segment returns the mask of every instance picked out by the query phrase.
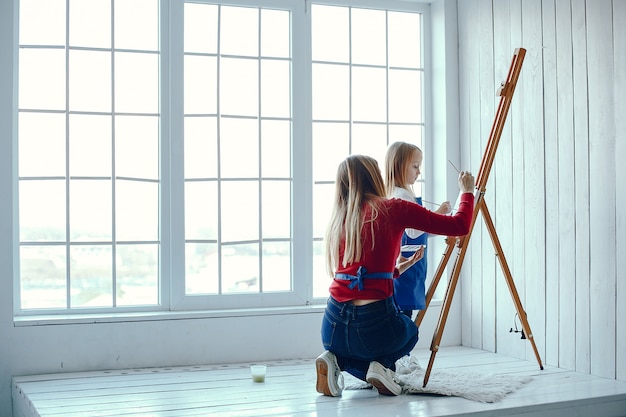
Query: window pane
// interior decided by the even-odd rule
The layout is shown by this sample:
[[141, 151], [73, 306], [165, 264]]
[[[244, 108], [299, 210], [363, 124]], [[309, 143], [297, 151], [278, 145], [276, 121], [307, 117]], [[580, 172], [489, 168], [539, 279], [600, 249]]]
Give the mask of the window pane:
[[89, 241], [111, 241], [112, 237], [112, 207], [111, 184], [111, 180], [72, 180], [70, 183], [70, 240], [86, 242]]
[[291, 235], [291, 183], [286, 181], [262, 181], [262, 188], [263, 238], [289, 238]]
[[69, 70], [69, 103], [71, 111], [92, 111], [111, 112], [111, 56], [110, 52], [75, 50], [69, 50], [70, 59]]
[[64, 50], [53, 50], [21, 49], [19, 56], [19, 108], [24, 109], [37, 109], [64, 110], [66, 106], [65, 92], [66, 88], [65, 75], [66, 67]]
[[185, 114], [213, 114], [217, 113], [217, 59], [213, 57], [185, 56], [184, 61], [184, 110]]
[[423, 150], [423, 126], [419, 125], [389, 125], [389, 142], [400, 141], [404, 141], [413, 143], [419, 147]]
[[335, 184], [315, 184], [313, 188], [313, 237], [317, 239], [325, 237], [326, 228], [331, 215], [335, 189]]
[[19, 34], [20, 44], [25, 45], [65, 45], [66, 33], [66, 0], [19, 0]]
[[217, 53], [218, 9], [218, 5], [212, 5], [189, 3], [184, 3], [184, 49], [186, 52], [209, 53]]
[[222, 114], [227, 115], [258, 116], [259, 110], [259, 62], [256, 60], [232, 58], [222, 58], [220, 72], [220, 109]]
[[69, 42], [71, 46], [77, 46], [107, 48], [111, 47], [111, 0], [70, 0], [69, 3]]
[[[257, 208], [259, 207], [259, 186], [257, 181], [222, 182], [221, 209], [222, 242], [231, 242], [255, 240], [259, 240], [259, 212]], [[243, 211], [246, 215], [241, 215]]]
[[281, 57], [286, 58], [290, 56], [290, 16], [289, 12], [280, 10], [273, 10], [263, 9], [261, 12], [261, 55], [265, 57]]
[[185, 246], [185, 262], [186, 266], [185, 273], [185, 294], [217, 294], [219, 291], [219, 259], [217, 249], [217, 244], [205, 244], [187, 243]]
[[388, 51], [389, 66], [396, 67], [421, 68], [421, 14], [408, 13], [388, 12], [388, 37], [389, 53]]
[[349, 53], [350, 49], [349, 40], [349, 9], [346, 7], [340, 7], [317, 5], [312, 5], [312, 16], [311, 20], [312, 28], [312, 57], [314, 61], [349, 62]]
[[116, 302], [118, 306], [130, 306], [153, 305], [159, 304], [159, 246], [155, 244], [125, 245], [118, 244], [116, 256], [116, 267], [117, 273], [116, 280], [117, 284], [116, 293], [117, 295]]
[[115, 168], [117, 177], [125, 177], [149, 179], [159, 179], [159, 119], [155, 116], [117, 116], [115, 119]]
[[351, 54], [353, 63], [361, 64], [386, 65], [386, 11], [377, 10], [352, 8], [351, 14], [352, 44]]
[[331, 280], [326, 271], [325, 261], [325, 246], [323, 241], [315, 241], [313, 244], [313, 297], [318, 298], [327, 298], [329, 294], [329, 288]]
[[65, 246], [21, 246], [20, 251], [20, 307], [24, 309], [47, 308], [57, 308], [64, 309], [67, 303], [66, 298], [66, 257]]
[[291, 247], [289, 242], [267, 242], [263, 244], [262, 271], [262, 280], [263, 292], [275, 291], [288, 291], [292, 290], [291, 279]]
[[389, 70], [389, 120], [396, 122], [422, 122], [421, 92], [421, 71], [395, 70]]
[[318, 120], [348, 120], [350, 108], [349, 105], [350, 89], [349, 68], [345, 66], [313, 64], [313, 77], [312, 81], [313, 85], [312, 99], [313, 119]]
[[206, 182], [194, 181], [185, 183], [185, 239], [190, 240], [217, 240], [218, 234], [218, 220], [217, 213], [218, 207], [217, 182]]
[[66, 222], [65, 215], [66, 203], [65, 180], [41, 180], [39, 181], [19, 181], [19, 208], [20, 230], [20, 241], [24, 242], [45, 241], [65, 241], [66, 235]]
[[119, 49], [157, 50], [159, 38], [158, 20], [159, 16], [158, 4], [158, 0], [141, 0], [125, 1], [115, 1], [115, 47]]
[[221, 118], [221, 125], [220, 136], [221, 178], [258, 178], [259, 174], [259, 158], [258, 121], [249, 119], [239, 119]]
[[385, 69], [375, 68], [367, 68], [353, 67], [352, 78], [352, 92], [353, 120], [358, 121], [387, 121], [387, 114], [386, 73]]
[[115, 112], [158, 113], [159, 95], [158, 82], [159, 80], [158, 55], [154, 54], [120, 53], [115, 53]]
[[70, 115], [69, 156], [69, 172], [71, 176], [100, 176], [111, 177], [112, 169], [112, 153], [111, 116], [81, 115]]
[[353, 138], [352, 143], [352, 154], [361, 154], [368, 155], [375, 158], [378, 162], [380, 170], [384, 169], [385, 156], [387, 148], [387, 126], [382, 124], [378, 125], [372, 124], [357, 124], [355, 123], [352, 128], [352, 134]]
[[291, 175], [291, 123], [287, 121], [265, 120], [261, 122], [261, 132], [262, 176], [265, 178], [271, 177], [278, 178], [289, 178]]
[[202, 117], [185, 117], [184, 136], [185, 178], [217, 178], [217, 122], [215, 118]]
[[253, 8], [221, 6], [220, 25], [221, 30], [220, 37], [220, 53], [226, 55], [238, 55], [259, 57], [258, 48], [259, 42], [258, 35], [259, 13], [258, 9]]
[[290, 75], [290, 63], [287, 61], [265, 60], [261, 62], [261, 115], [264, 117], [281, 117], [286, 118], [290, 117], [291, 108], [290, 91], [291, 82]]
[[84, 246], [74, 246], [70, 248], [70, 285], [71, 307], [75, 308], [80, 307], [110, 307], [113, 305], [112, 290], [112, 255], [111, 246]]
[[19, 116], [19, 173], [20, 177], [31, 176], [65, 176], [66, 152], [65, 146], [66, 138], [66, 122], [64, 114], [28, 113], [21, 112]]
[[314, 123], [313, 128], [313, 175], [314, 181], [335, 181], [339, 163], [350, 153], [349, 144], [349, 127], [347, 123]]
[[155, 241], [159, 239], [159, 190], [158, 183], [118, 180], [116, 182], [116, 235], [118, 241]]
[[228, 245], [222, 249], [222, 293], [228, 293], [255, 292], [259, 292], [259, 244]]

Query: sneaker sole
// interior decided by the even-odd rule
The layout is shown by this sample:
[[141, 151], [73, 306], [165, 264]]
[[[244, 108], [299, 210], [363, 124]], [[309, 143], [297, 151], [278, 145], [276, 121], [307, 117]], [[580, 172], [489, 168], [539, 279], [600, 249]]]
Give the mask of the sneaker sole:
[[383, 379], [379, 376], [374, 375], [367, 378], [367, 382], [376, 388], [381, 395], [394, 396], [398, 396], [401, 392], [401, 386], [394, 386], [392, 390], [384, 384]]
[[324, 360], [318, 359], [316, 362], [317, 377], [316, 388], [317, 392], [327, 396], [333, 397], [332, 393], [328, 384], [328, 365]]

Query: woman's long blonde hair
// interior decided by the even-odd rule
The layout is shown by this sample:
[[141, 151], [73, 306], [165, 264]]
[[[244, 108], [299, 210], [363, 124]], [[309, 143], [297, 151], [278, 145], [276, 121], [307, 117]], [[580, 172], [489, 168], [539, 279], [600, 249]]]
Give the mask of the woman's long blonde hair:
[[412, 193], [414, 192], [407, 184], [406, 174], [408, 165], [412, 163], [414, 152], [421, 152], [421, 149], [415, 145], [404, 142], [393, 142], [388, 148], [386, 153], [385, 162], [386, 173], [385, 178], [385, 188], [387, 197], [391, 197], [393, 194], [394, 187], [398, 187], [406, 189]]
[[[372, 247], [374, 246], [373, 221], [378, 213], [377, 203], [385, 197], [385, 188], [377, 161], [372, 157], [361, 155], [352, 155], [339, 164], [337, 174], [334, 204], [331, 216], [326, 232], [326, 266], [328, 274], [333, 277], [340, 260], [344, 267], [350, 263], [360, 261], [362, 253], [361, 232], [365, 222], [369, 222], [372, 229]], [[365, 203], [370, 204], [372, 208], [372, 214], [370, 219], [364, 219], [362, 212]], [[339, 260], [339, 247], [342, 237], [345, 237], [344, 255], [343, 259]]]

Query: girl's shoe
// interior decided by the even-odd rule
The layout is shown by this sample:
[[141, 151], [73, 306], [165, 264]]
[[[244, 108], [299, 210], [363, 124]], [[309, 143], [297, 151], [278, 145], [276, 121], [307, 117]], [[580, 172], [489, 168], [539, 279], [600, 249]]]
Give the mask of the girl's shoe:
[[377, 361], [374, 361], [370, 363], [366, 377], [366, 381], [372, 385], [378, 390], [379, 394], [391, 396], [396, 396], [402, 393], [402, 387], [399, 385], [395, 376], [395, 372], [385, 367]]
[[317, 379], [316, 386], [316, 391], [326, 396], [337, 397], [341, 396], [344, 386], [343, 376], [337, 362], [336, 356], [331, 351], [324, 351], [316, 360]]

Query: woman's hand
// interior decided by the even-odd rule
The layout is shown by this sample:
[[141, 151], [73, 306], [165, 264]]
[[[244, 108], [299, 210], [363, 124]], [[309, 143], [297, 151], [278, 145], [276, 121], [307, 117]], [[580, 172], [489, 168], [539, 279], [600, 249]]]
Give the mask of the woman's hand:
[[459, 187], [462, 193], [469, 192], [473, 192], [475, 187], [475, 183], [474, 176], [468, 171], [461, 171], [459, 174], [458, 181]]
[[403, 273], [407, 270], [417, 262], [423, 258], [425, 249], [423, 244], [413, 255], [408, 258], [405, 257], [400, 254], [396, 262], [396, 267], [401, 275]]

